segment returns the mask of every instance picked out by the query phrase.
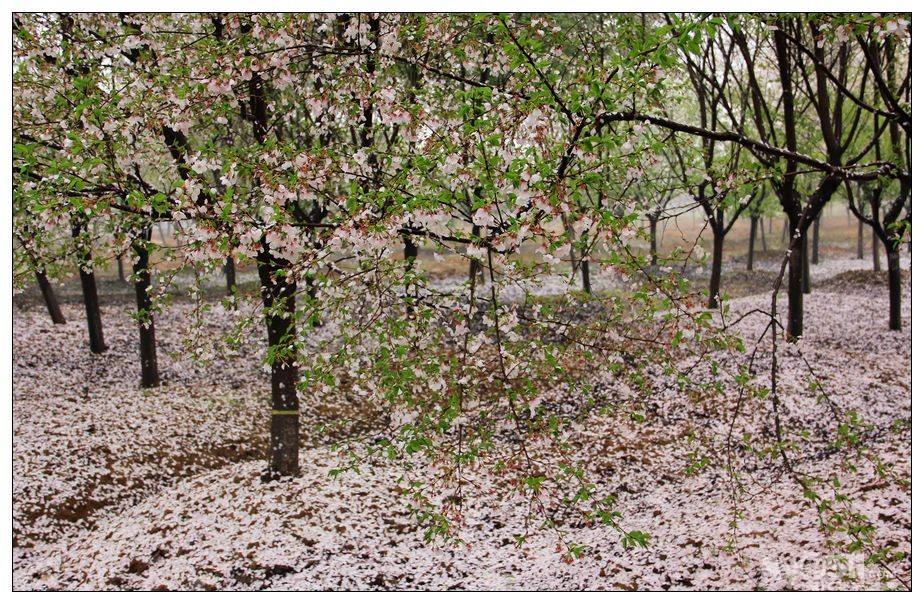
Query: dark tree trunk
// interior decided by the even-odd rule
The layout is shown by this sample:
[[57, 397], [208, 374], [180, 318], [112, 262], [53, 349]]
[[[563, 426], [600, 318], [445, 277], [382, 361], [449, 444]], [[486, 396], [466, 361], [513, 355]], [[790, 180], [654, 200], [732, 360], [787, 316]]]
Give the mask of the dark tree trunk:
[[791, 237], [790, 233], [791, 229], [790, 228], [789, 220], [787, 217], [784, 221], [783, 229], [781, 231], [781, 239], [780, 237], [781, 242], [785, 242], [788, 236]]
[[803, 334], [803, 297], [802, 274], [804, 265], [803, 258], [803, 251], [805, 247], [802, 237], [797, 237], [795, 233], [796, 228], [791, 228], [790, 257], [787, 289], [788, 299], [788, 315], [787, 334], [789, 339], [801, 338]]
[[[410, 236], [403, 236], [404, 250], [404, 254], [405, 268], [406, 272], [412, 271], [418, 256], [419, 251], [418, 247]], [[411, 284], [406, 284], [406, 303], [408, 316], [412, 315], [414, 311], [416, 292], [412, 292]]]
[[118, 278], [120, 282], [125, 282], [125, 275], [124, 268], [123, 255], [118, 253], [117, 258], [117, 262]]
[[650, 246], [650, 267], [657, 267], [657, 227], [658, 219], [657, 217], [649, 216]]
[[[289, 265], [288, 261], [273, 255], [264, 239], [261, 243], [261, 250], [257, 258], [262, 300], [266, 314], [268, 341], [271, 351], [271, 372], [272, 408], [268, 478], [273, 479], [282, 476], [294, 476], [299, 474], [299, 403], [297, 393], [298, 373], [294, 349], [295, 327], [293, 318], [295, 311], [295, 285], [286, 281], [284, 274]], [[283, 276], [277, 275], [281, 271]]]
[[589, 264], [589, 259], [586, 258], [581, 261], [581, 267], [582, 281], [583, 291], [587, 294], [591, 294], [591, 284]]
[[407, 270], [412, 270], [418, 255], [419, 250], [418, 247], [410, 236], [403, 236], [404, 250], [404, 258]]
[[139, 315], [139, 346], [141, 366], [141, 388], [147, 388], [160, 386], [158, 367], [154, 318], [150, 292], [151, 280], [149, 264], [149, 250], [147, 244], [151, 238], [151, 229], [149, 226], [143, 234], [142, 238], [132, 246], [137, 259], [133, 266], [135, 288], [137, 308]]
[[72, 234], [76, 243], [80, 278], [87, 321], [90, 349], [94, 353], [101, 353], [108, 350], [104, 340], [99, 302], [95, 276], [92, 266], [92, 254], [89, 247], [79, 240], [85, 225], [79, 220], [75, 220], [72, 226]]
[[[764, 228], [764, 220], [761, 216], [760, 221], [760, 227], [762, 247], [762, 250], [765, 254], [767, 251], [767, 247], [766, 236]], [[772, 218], [770, 222], [772, 225]]]
[[747, 271], [753, 271], [753, 266], [756, 237], [758, 222], [759, 218], [756, 216], [750, 216], [750, 226], [749, 243], [747, 261]]
[[814, 222], [813, 225], [812, 254], [811, 263], [817, 265], [819, 262], [819, 243], [820, 227], [821, 215], [819, 215]]
[[[471, 259], [469, 265], [469, 282], [474, 283], [477, 277], [481, 283], [484, 283], [484, 277], [483, 268], [481, 262], [475, 259]], [[481, 226], [472, 224], [472, 231], [473, 239], [479, 238], [481, 233]]]
[[858, 219], [857, 236], [857, 259], [864, 259], [864, 223]]
[[712, 265], [709, 288], [709, 299], [706, 307], [711, 309], [718, 308], [721, 278], [722, 259], [724, 244], [724, 234], [714, 232], [712, 261]]
[[34, 273], [50, 316], [52, 320], [53, 324], [65, 324], [66, 321], [61, 310], [55, 293], [50, 283], [44, 270], [38, 270]]
[[879, 246], [879, 238], [874, 233], [872, 237], [871, 236], [872, 242], [873, 268], [875, 272], [881, 272], [881, 264]]
[[806, 228], [806, 233], [801, 238], [802, 280], [802, 292], [806, 294], [810, 293], [810, 274], [809, 251], [809, 240]]
[[897, 243], [893, 246], [897, 249], [890, 249], [887, 243], [887, 261], [889, 296], [889, 330], [901, 331], [901, 278], [899, 252]]
[[226, 292], [229, 297], [236, 295], [236, 269], [234, 260], [232, 256], [227, 256], [224, 269], [226, 280]]

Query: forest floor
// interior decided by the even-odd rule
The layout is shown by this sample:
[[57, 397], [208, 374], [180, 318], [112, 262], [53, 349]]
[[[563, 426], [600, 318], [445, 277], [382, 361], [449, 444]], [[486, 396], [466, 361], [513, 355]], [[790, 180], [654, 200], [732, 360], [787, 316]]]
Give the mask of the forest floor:
[[[464, 500], [463, 546], [427, 544], [397, 491], [393, 466], [368, 467], [362, 475], [327, 476], [337, 457], [326, 444], [308, 439], [301, 454], [302, 477], [269, 483], [260, 482], [268, 420], [268, 384], [260, 361], [265, 345], [258, 331], [243, 348], [249, 352], [202, 366], [182, 354], [191, 323], [192, 305], [179, 299], [158, 320], [159, 359], [165, 385], [145, 392], [136, 387], [136, 327], [129, 315], [131, 297], [105, 294], [128, 286], [108, 283], [103, 290], [107, 353], [92, 356], [86, 348], [82, 311], [72, 283], [62, 291], [68, 324], [53, 327], [32, 291], [14, 299], [13, 459], [14, 589], [38, 589], [877, 589], [910, 585], [911, 493], [900, 480], [880, 478], [867, 463], [843, 477], [842, 491], [876, 528], [876, 541], [907, 556], [886, 570], [864, 565], [862, 553], [846, 554], [820, 529], [817, 514], [793, 479], [761, 469], [748, 476], [749, 494], [735, 502], [719, 466], [687, 474], [690, 433], [722, 435], [733, 400], [708, 401], [709, 412], [681, 397], [666, 398], [642, 424], [621, 416], [596, 417], [574, 427], [579, 454], [610, 491], [620, 492], [619, 507], [627, 527], [651, 533], [648, 547], [625, 550], [611, 529], [572, 522], [572, 539], [587, 546], [583, 558], [565, 563], [552, 534], [540, 534], [518, 549], [511, 537], [520, 530], [525, 509], [517, 499], [501, 501], [476, 493]], [[911, 349], [910, 271], [904, 275], [903, 332], [887, 331], [885, 274], [868, 271], [870, 263], [831, 253], [813, 269], [814, 290], [805, 299], [806, 333], [801, 343], [780, 349], [782, 414], [794, 426], [812, 433], [835, 433], [838, 422], [806, 390], [806, 360], [838, 406], [859, 411], [872, 428], [868, 447], [910, 485]], [[733, 316], [768, 304], [770, 282], [779, 264], [767, 257], [750, 274], [733, 258], [725, 271]], [[823, 476], [843, 472], [834, 455], [822, 450], [806, 452], [801, 466]], [[334, 415], [356, 404], [344, 393], [342, 401], [305, 401], [304, 414]], [[755, 314], [737, 326], [746, 344], [753, 343], [763, 326]], [[205, 315], [203, 328], [217, 332], [232, 319], [218, 307]], [[604, 393], [620, 387], [602, 375], [596, 379]], [[550, 402], [570, 395], [554, 386], [545, 394]], [[768, 355], [759, 355], [757, 371], [768, 369]], [[761, 423], [759, 409], [740, 421]], [[728, 528], [738, 510], [737, 531]], [[568, 284], [551, 283], [553, 293]]]

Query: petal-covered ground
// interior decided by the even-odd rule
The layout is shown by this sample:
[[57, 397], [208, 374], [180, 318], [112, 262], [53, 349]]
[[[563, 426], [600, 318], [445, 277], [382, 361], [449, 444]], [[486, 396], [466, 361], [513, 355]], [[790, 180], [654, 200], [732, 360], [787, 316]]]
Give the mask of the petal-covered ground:
[[[747, 497], [732, 498], [727, 473], [716, 467], [688, 473], [691, 434], [719, 441], [728, 430], [735, 397], [695, 404], [678, 395], [667, 396], [644, 423], [620, 416], [596, 417], [575, 427], [580, 455], [608, 489], [620, 493], [619, 508], [628, 527], [652, 534], [647, 548], [624, 549], [613, 529], [571, 522], [569, 539], [587, 546], [583, 558], [567, 563], [553, 534], [541, 533], [519, 548], [511, 537], [522, 530], [524, 504], [516, 499], [501, 501], [488, 495], [488, 476], [470, 476], [471, 492], [463, 499], [462, 545], [427, 544], [396, 485], [397, 471], [393, 466], [369, 466], [362, 475], [327, 476], [338, 458], [327, 447], [316, 445], [303, 449], [301, 478], [261, 483], [267, 388], [259, 360], [260, 332], [253, 334], [247, 355], [223, 354], [221, 360], [200, 367], [179, 353], [192, 306], [177, 304], [158, 320], [160, 356], [166, 386], [149, 392], [136, 389], [135, 327], [123, 308], [104, 309], [110, 351], [96, 358], [85, 349], [80, 306], [65, 304], [68, 325], [52, 327], [40, 306], [17, 310], [14, 321], [14, 587], [18, 589], [766, 589], [877, 588], [910, 584], [910, 488], [880, 477], [865, 465], [845, 477], [843, 490], [876, 527], [876, 540], [908, 556], [886, 569], [864, 565], [861, 553], [846, 554], [820, 529], [817, 514], [794, 481], [762, 467], [752, 471]], [[910, 476], [910, 422], [911, 346], [910, 286], [904, 289], [902, 333], [886, 330], [887, 293], [882, 279], [872, 278], [866, 263], [835, 259], [814, 268], [815, 291], [806, 297], [806, 334], [799, 344], [780, 347], [782, 416], [790, 426], [822, 435], [836, 431], [838, 419], [806, 389], [809, 366], [839, 408], [858, 410], [874, 428], [868, 447], [901, 477]], [[840, 472], [838, 457], [821, 447], [799, 452], [801, 469], [819, 474]], [[754, 314], [737, 326], [750, 350], [766, 323]], [[733, 300], [729, 318], [769, 303], [769, 293]], [[762, 409], [749, 409], [736, 418], [736, 430], [758, 429], [767, 422]], [[218, 308], [205, 317], [206, 329], [218, 330], [229, 318]], [[754, 362], [758, 374], [770, 368], [766, 342]], [[621, 388], [600, 375], [597, 384], [604, 394]], [[570, 395], [554, 387], [545, 395], [550, 402]], [[728, 527], [739, 510], [736, 532]]]

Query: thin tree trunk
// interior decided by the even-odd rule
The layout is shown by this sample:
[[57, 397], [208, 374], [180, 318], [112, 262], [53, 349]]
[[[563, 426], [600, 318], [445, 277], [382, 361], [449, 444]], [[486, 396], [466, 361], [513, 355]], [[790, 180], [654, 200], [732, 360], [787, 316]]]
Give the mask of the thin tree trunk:
[[581, 267], [582, 281], [583, 291], [587, 294], [591, 294], [591, 284], [589, 264], [589, 259], [586, 258], [581, 261]]
[[[484, 274], [481, 262], [475, 259], [470, 259], [469, 268], [469, 282], [474, 283], [476, 278], [478, 278], [480, 283], [484, 283]], [[472, 224], [472, 231], [473, 239], [479, 238], [481, 233], [481, 226]]]
[[881, 272], [881, 264], [879, 246], [879, 237], [874, 234], [871, 238], [872, 240], [873, 270], [876, 272]]
[[887, 251], [887, 261], [889, 296], [889, 330], [899, 331], [902, 329], [901, 322], [901, 277], [899, 251], [897, 250], [898, 244], [894, 244], [896, 249], [890, 249], [886, 243]]
[[297, 395], [298, 375], [294, 348], [295, 330], [294, 320], [295, 306], [295, 285], [277, 277], [280, 270], [284, 274], [289, 265], [288, 261], [277, 257], [271, 252], [264, 238], [257, 258], [262, 300], [266, 314], [268, 341], [271, 352], [271, 371], [272, 407], [268, 479], [274, 479], [280, 476], [294, 476], [299, 474], [299, 403]]
[[819, 243], [820, 227], [821, 215], [819, 214], [813, 224], [812, 256], [811, 263], [817, 265], [819, 262]]
[[141, 239], [132, 246], [137, 259], [133, 266], [134, 280], [137, 308], [139, 315], [139, 346], [141, 366], [141, 388], [158, 387], [160, 383], [157, 361], [157, 355], [155, 329], [152, 304], [150, 296], [151, 279], [149, 265], [149, 251], [147, 243], [151, 240], [151, 229], [149, 226], [144, 232]]
[[[406, 272], [412, 271], [418, 256], [419, 251], [418, 247], [410, 236], [405, 235], [403, 238], [404, 248], [404, 254], [405, 268]], [[416, 297], [416, 292], [412, 293], [410, 283], [406, 287], [406, 299], [407, 311], [408, 317], [414, 313], [414, 301]]]
[[226, 259], [226, 262], [224, 267], [224, 271], [226, 279], [226, 294], [230, 297], [235, 295], [236, 291], [236, 266], [233, 257], [229, 255]]
[[809, 248], [809, 238], [806, 228], [806, 232], [800, 239], [801, 243], [802, 277], [801, 275], [802, 289], [802, 293], [807, 294], [811, 292], [810, 275]]
[[787, 289], [788, 299], [788, 312], [787, 335], [790, 340], [802, 337], [803, 333], [803, 298], [802, 275], [804, 265], [803, 258], [804, 243], [801, 239], [805, 236], [797, 237], [795, 233], [796, 229], [791, 227], [790, 259], [789, 264]]
[[44, 270], [36, 270], [35, 275], [44, 300], [53, 324], [65, 324], [66, 321], [61, 310], [55, 293], [50, 283]]
[[759, 218], [756, 216], [750, 216], [750, 226], [749, 241], [747, 261], [747, 271], [753, 271], [754, 252], [758, 222]]
[[119, 281], [124, 283], [126, 279], [125, 278], [123, 256], [121, 253], [117, 255], [117, 263], [118, 277]]
[[781, 231], [781, 239], [780, 237], [781, 242], [785, 242], [788, 236], [790, 232], [790, 226], [788, 216], [784, 221], [783, 229]]
[[653, 268], [657, 266], [657, 225], [658, 221], [657, 217], [649, 216], [650, 247], [650, 266]]
[[579, 262], [576, 250], [574, 231], [569, 217], [567, 213], [563, 213], [562, 218], [567, 236], [569, 247], [569, 258], [571, 266], [572, 276], [579, 270]]
[[724, 244], [724, 233], [715, 232], [713, 242], [712, 267], [710, 277], [708, 308], [713, 309], [718, 308], [719, 301], [721, 277], [722, 259]]
[[87, 321], [90, 349], [94, 353], [101, 353], [108, 350], [104, 340], [99, 302], [95, 276], [92, 266], [92, 253], [88, 245], [84, 245], [79, 239], [84, 229], [84, 224], [79, 219], [72, 222], [72, 234], [76, 242], [80, 278]]
[[[762, 251], [765, 253], [767, 252], [767, 245], [766, 236], [764, 228], [764, 220], [762, 216], [760, 219], [760, 227], [762, 247]], [[772, 219], [770, 219], [771, 225], [772, 223]]]
[[864, 259], [864, 223], [858, 219], [857, 234], [857, 259]]
[[406, 266], [406, 270], [411, 271], [414, 267], [414, 265], [419, 253], [418, 247], [410, 236], [403, 236], [404, 250], [404, 258]]

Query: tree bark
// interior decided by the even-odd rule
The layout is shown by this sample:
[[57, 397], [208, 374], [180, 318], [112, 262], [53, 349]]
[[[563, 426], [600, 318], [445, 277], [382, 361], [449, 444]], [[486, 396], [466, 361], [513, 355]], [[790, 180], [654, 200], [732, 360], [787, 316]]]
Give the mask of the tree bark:
[[89, 247], [80, 241], [80, 237], [85, 227], [81, 220], [77, 219], [72, 224], [72, 234], [76, 244], [80, 277], [87, 322], [90, 348], [91, 352], [99, 354], [108, 350], [104, 340], [99, 302], [95, 276], [92, 266], [92, 253]]
[[873, 270], [876, 272], [881, 272], [881, 264], [879, 246], [879, 238], [874, 232], [872, 239]]
[[152, 304], [150, 294], [151, 279], [149, 265], [149, 252], [147, 243], [151, 240], [151, 228], [147, 227], [138, 242], [132, 246], [137, 259], [133, 266], [134, 280], [137, 308], [139, 315], [139, 347], [141, 367], [141, 388], [158, 387], [160, 383], [157, 360], [156, 338]]
[[858, 219], [857, 234], [857, 259], [864, 259], [864, 235], [863, 233], [864, 225], [862, 221]]
[[756, 240], [757, 229], [759, 218], [756, 216], [750, 216], [750, 226], [749, 243], [747, 261], [747, 271], [753, 271], [754, 251]]
[[657, 217], [649, 216], [650, 248], [650, 266], [653, 268], [657, 266], [657, 225], [658, 221]]
[[418, 256], [419, 251], [418, 247], [410, 236], [403, 236], [404, 250], [404, 259], [406, 264], [406, 268], [408, 271], [413, 269], [416, 260]]
[[[803, 258], [804, 243], [801, 239], [804, 235], [799, 236], [795, 235], [796, 228], [792, 226], [791, 230], [790, 257], [787, 289], [788, 299], [788, 312], [787, 335], [790, 340], [802, 337], [803, 333], [803, 298], [802, 275], [804, 263]], [[798, 224], [797, 220], [791, 222]]]
[[44, 300], [53, 324], [65, 324], [66, 321], [61, 310], [55, 293], [50, 283], [44, 270], [36, 270], [35, 275]]
[[125, 276], [123, 258], [123, 254], [117, 254], [117, 262], [118, 278], [120, 282], [125, 282]]
[[[482, 264], [477, 259], [471, 259], [469, 263], [469, 282], [474, 283], [477, 277], [481, 283], [484, 283], [484, 276]], [[481, 234], [481, 226], [472, 224], [472, 231], [473, 239], [479, 238]]]
[[724, 234], [718, 233], [714, 233], [713, 244], [712, 265], [709, 288], [709, 299], [707, 303], [707, 308], [713, 309], [718, 308], [720, 289], [723, 247], [724, 249]]
[[[403, 236], [405, 269], [406, 273], [412, 271], [418, 256], [419, 251], [418, 247], [410, 236]], [[407, 316], [413, 315], [414, 311], [416, 292], [412, 293], [410, 284], [407, 283], [405, 296], [406, 298]]]
[[[764, 220], [762, 216], [760, 219], [760, 227], [762, 247], [762, 251], [765, 253], [767, 252], [767, 245], [766, 236], [764, 228]], [[772, 218], [770, 222], [772, 225]]]
[[[889, 329], [895, 331], [901, 331], [901, 279], [899, 249], [889, 249], [887, 244], [887, 261], [889, 296]], [[896, 248], [899, 244], [895, 244]]]
[[811, 292], [810, 281], [809, 245], [809, 240], [807, 232], [800, 239], [801, 243], [802, 277], [802, 292], [806, 294]]
[[298, 377], [295, 354], [293, 347], [295, 335], [294, 315], [295, 311], [295, 285], [286, 281], [284, 275], [289, 265], [288, 261], [277, 257], [271, 252], [264, 238], [257, 258], [262, 300], [266, 314], [266, 320], [271, 362], [272, 415], [271, 420], [268, 480], [282, 476], [294, 476], [299, 474], [299, 403], [297, 395], [297, 383]]
[[812, 255], [811, 263], [817, 265], [819, 262], [819, 243], [820, 227], [821, 215], [819, 215], [813, 223]]
[[226, 259], [226, 262], [224, 267], [224, 271], [226, 279], [226, 294], [230, 297], [234, 296], [236, 292], [236, 269], [233, 257], [229, 255]]
[[591, 294], [591, 284], [589, 264], [589, 259], [586, 258], [581, 261], [581, 265], [582, 283], [583, 291], [587, 294]]

